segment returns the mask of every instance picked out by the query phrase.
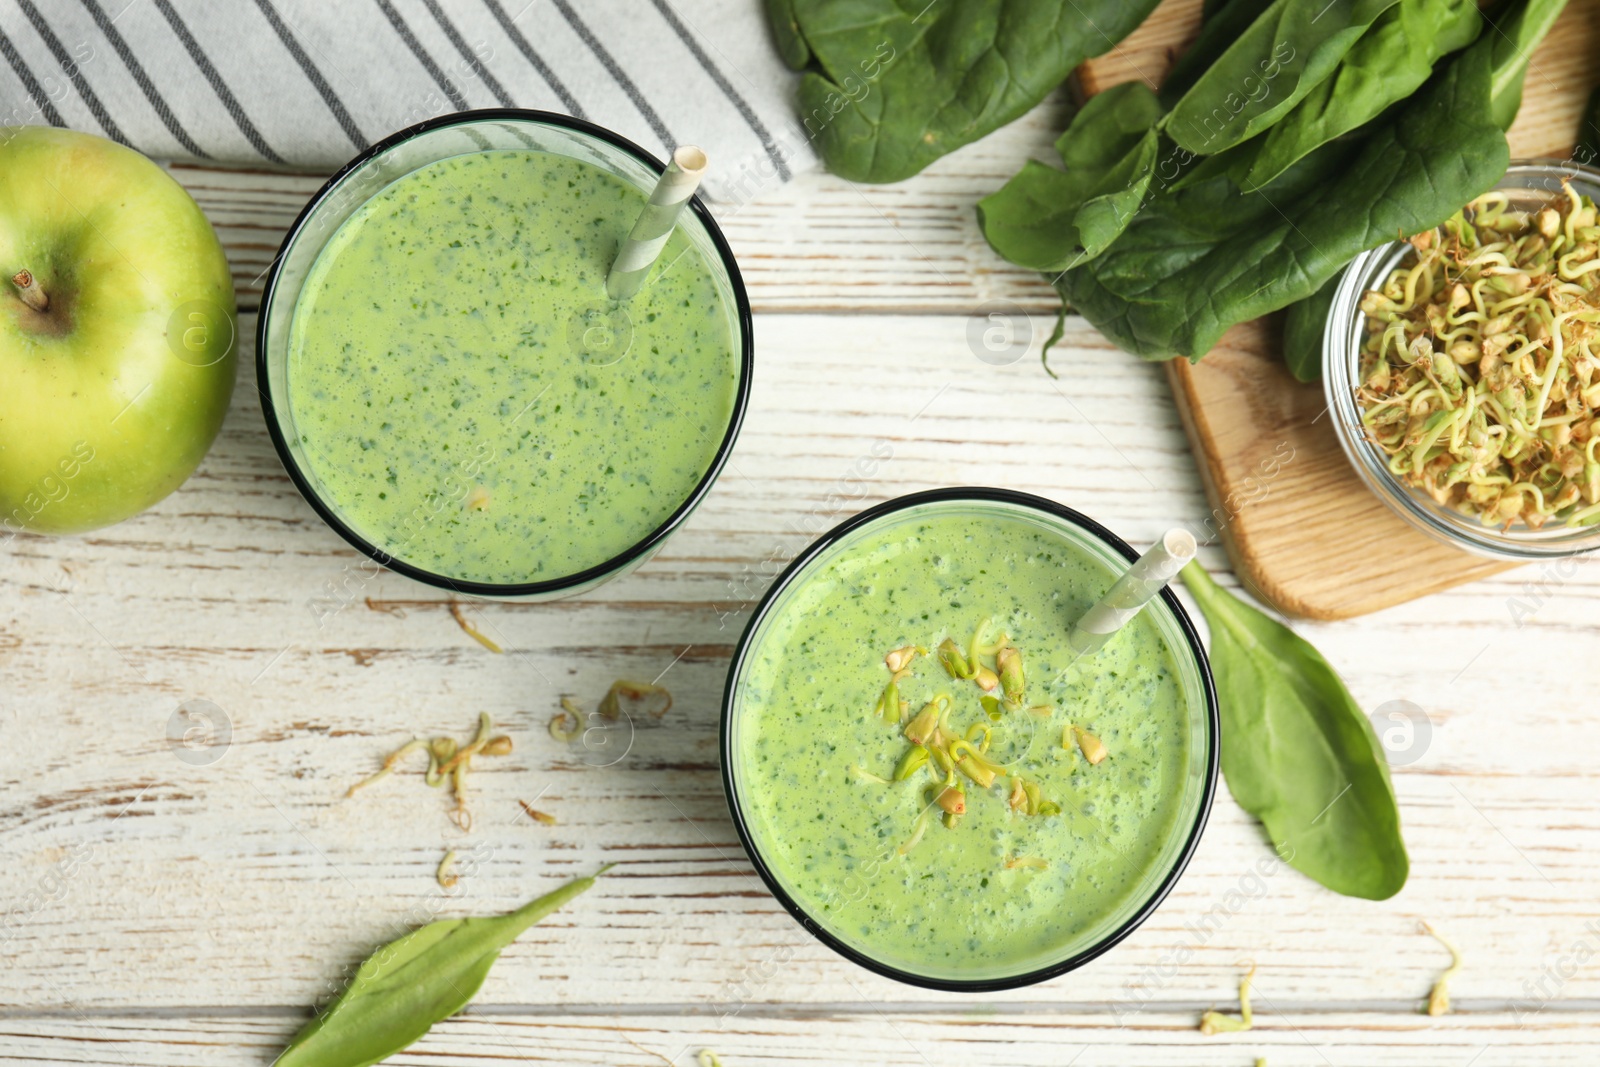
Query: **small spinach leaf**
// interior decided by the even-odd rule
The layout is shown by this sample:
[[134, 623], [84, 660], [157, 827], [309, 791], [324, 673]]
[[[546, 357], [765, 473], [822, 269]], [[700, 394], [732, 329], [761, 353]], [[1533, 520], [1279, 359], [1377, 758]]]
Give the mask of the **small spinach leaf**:
[[1493, 120], [1503, 129], [1509, 129], [1520, 108], [1524, 81], [1529, 62], [1536, 47], [1548, 32], [1566, 5], [1567, 0], [1527, 0], [1526, 4], [1511, 3], [1497, 14], [1490, 36], [1495, 40], [1493, 59], [1494, 68], [1490, 107]]
[[979, 224], [991, 246], [1009, 261], [1043, 272], [1056, 272], [1101, 252], [1121, 233], [1146, 193], [1156, 164], [1157, 136], [1153, 128], [1162, 111], [1154, 95], [1144, 84], [1130, 81], [1090, 98], [1056, 144], [1068, 169], [1064, 172], [1032, 160], [1006, 186], [978, 203]]
[[479, 989], [501, 950], [529, 927], [594, 885], [595, 878], [578, 879], [503, 916], [436, 921], [379, 948], [363, 963], [345, 990], [295, 1036], [275, 1063], [275, 1067], [368, 1067], [416, 1042], [436, 1023], [463, 1009]]
[[914, 175], [936, 159], [1012, 121], [1038, 103], [1084, 60], [1108, 51], [1143, 21], [1158, 0], [1000, 0], [931, 4], [924, 0], [767, 0], [783, 57], [796, 68], [812, 63], [799, 88], [800, 121], [831, 171], [851, 180], [891, 183]]
[[792, 69], [802, 69], [811, 61], [810, 51], [800, 30], [794, 8], [796, 0], [765, 0], [765, 6], [775, 45], [780, 55]]
[[1342, 276], [1342, 272], [1335, 274], [1315, 293], [1289, 306], [1286, 313], [1283, 335], [1283, 354], [1289, 370], [1297, 380], [1308, 383], [1320, 380], [1322, 375], [1324, 331], [1334, 295]]
[[1583, 165], [1593, 166], [1600, 162], [1600, 88], [1596, 88], [1589, 98], [1579, 130], [1572, 159], [1576, 162]]
[[1013, 264], [1045, 273], [1056, 273], [1084, 259], [1075, 217], [1085, 198], [1082, 179], [1035, 160], [1031, 160], [999, 190], [976, 204], [980, 229], [993, 249]]
[[1475, 0], [1403, 0], [1385, 12], [1345, 55], [1331, 77], [1325, 79], [1266, 133], [1239, 185], [1248, 190], [1267, 185], [1287, 167], [1318, 146], [1364, 125], [1391, 105], [1406, 98], [1426, 82], [1440, 57], [1470, 45], [1477, 36], [1482, 22]]
[[1276, 0], [1202, 73], [1172, 107], [1165, 130], [1181, 148], [1199, 154], [1213, 155], [1240, 143], [1273, 125], [1329, 75], [1373, 22], [1399, 0]]
[[1221, 720], [1221, 765], [1230, 791], [1242, 807], [1261, 820], [1277, 852], [1291, 865], [1328, 888], [1345, 895], [1382, 901], [1403, 888], [1410, 868], [1385, 755], [1372, 726], [1325, 658], [1291, 630], [1224, 590], [1195, 562], [1180, 573], [1212, 629], [1210, 657], [1216, 681]]
[[1259, 18], [1274, 5], [1274, 0], [1224, 0], [1216, 4], [1203, 7], [1201, 32], [1195, 41], [1181, 53], [1162, 81], [1158, 92], [1163, 105], [1169, 108], [1176, 103], [1229, 47]]

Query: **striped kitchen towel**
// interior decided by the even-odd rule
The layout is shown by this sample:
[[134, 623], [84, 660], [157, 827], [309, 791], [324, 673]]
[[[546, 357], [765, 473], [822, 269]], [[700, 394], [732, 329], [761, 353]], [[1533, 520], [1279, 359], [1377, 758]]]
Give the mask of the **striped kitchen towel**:
[[698, 143], [714, 161], [708, 191], [718, 199], [743, 201], [815, 162], [792, 108], [793, 78], [772, 47], [759, 0], [0, 0], [0, 125], [53, 124], [109, 136], [156, 158], [266, 163], [333, 170], [374, 140], [434, 115], [473, 107], [527, 107], [567, 113], [610, 128], [665, 158], [679, 143]]

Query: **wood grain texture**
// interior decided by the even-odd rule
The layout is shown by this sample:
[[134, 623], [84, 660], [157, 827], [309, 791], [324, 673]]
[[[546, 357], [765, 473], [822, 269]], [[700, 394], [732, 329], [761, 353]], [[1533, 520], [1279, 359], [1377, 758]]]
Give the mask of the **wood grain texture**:
[[[596, 889], [510, 946], [472, 1011], [392, 1063], [660, 1063], [711, 1046], [729, 1066], [812, 1063], [1084, 1065], [1390, 1065], [1591, 1064], [1600, 1045], [1599, 760], [1597, 629], [1600, 570], [1591, 562], [1490, 578], [1348, 623], [1300, 624], [1369, 710], [1407, 699], [1425, 711], [1429, 728], [1395, 776], [1414, 870], [1405, 892], [1381, 904], [1338, 898], [1274, 863], [1256, 825], [1222, 792], [1201, 849], [1171, 898], [1134, 937], [1085, 970], [1025, 991], [967, 999], [901, 987], [848, 965], [807, 937], [755, 879], [727, 816], [716, 763], [717, 707], [732, 646], [767, 581], [813, 534], [875, 502], [918, 489], [973, 482], [1033, 491], [1087, 511], [1138, 545], [1178, 522], [1202, 531], [1210, 509], [1162, 369], [1125, 356], [1073, 318], [1049, 380], [1036, 363], [1055, 301], [1047, 286], [989, 254], [972, 220], [972, 202], [1049, 147], [1065, 110], [1060, 100], [888, 190], [812, 175], [726, 212], [758, 313], [753, 410], [729, 468], [685, 529], [636, 573], [575, 600], [548, 605], [466, 604], [467, 615], [507, 649], [495, 657], [457, 628], [442, 594], [386, 573], [371, 574], [296, 494], [268, 442], [247, 369], [216, 447], [181, 491], [136, 520], [77, 539], [18, 538], [0, 570], [0, 856], [0, 1064], [260, 1065], [374, 945], [423, 919], [508, 909], [570, 876], [620, 864]], [[173, 167], [219, 225], [247, 308], [252, 288], [317, 177]], [[516, 740], [513, 755], [481, 762], [471, 784], [475, 826], [463, 834], [413, 768], [347, 800], [342, 792], [411, 735], [467, 734], [481, 708]], [[677, 698], [672, 711], [569, 746], [545, 731], [561, 693], [593, 703], [615, 677], [661, 678]], [[184, 763], [170, 738], [178, 705], [203, 698], [223, 709], [232, 732], [215, 763]], [[1230, 1007], [1241, 962], [1260, 964], [1257, 1034], [1205, 1039], [1192, 1029], [1204, 1008]], [[1416, 926], [1425, 917], [1458, 942], [1469, 962], [1453, 988], [1462, 1014], [1434, 1021], [1416, 1013], [1447, 955]], [[995, 308], [1021, 311], [1032, 343], [1004, 367], [978, 361], [970, 339]], [[432, 873], [446, 847], [462, 854], [462, 883], [445, 893]], [[553, 828], [523, 818], [518, 799], [558, 816]]]
[[[343, 969], [399, 930], [430, 916], [500, 911], [607, 861], [620, 865], [598, 888], [512, 945], [485, 985], [484, 1004], [691, 1011], [869, 1002], [941, 1018], [977, 1005], [1080, 1011], [1085, 1005], [1167, 1003], [1194, 1011], [1229, 998], [1242, 959], [1260, 963], [1265, 996], [1292, 1012], [1343, 1004], [1398, 1015], [1415, 1009], [1445, 958], [1416, 922], [1434, 920], [1470, 953], [1458, 998], [1497, 1011], [1539, 996], [1553, 1015], [1600, 997], [1600, 970], [1548, 978], [1591, 941], [1600, 860], [1599, 724], [1583, 710], [1600, 677], [1590, 646], [1600, 574], [1587, 562], [1532, 593], [1506, 578], [1475, 584], [1355, 624], [1304, 627], [1368, 708], [1407, 698], [1428, 712], [1432, 741], [1395, 775], [1415, 871], [1403, 894], [1383, 905], [1337, 898], [1273, 862], [1256, 826], [1223, 795], [1195, 861], [1167, 904], [1129, 941], [1089, 969], [999, 998], [962, 998], [910, 989], [860, 972], [805, 936], [755, 879], [727, 819], [716, 763], [717, 706], [732, 644], [767, 578], [817, 530], [875, 501], [930, 485], [1008, 484], [1084, 508], [1141, 545], [1175, 521], [1199, 521], [1206, 508], [1160, 368], [1126, 358], [1073, 319], [1058, 384], [1042, 376], [1031, 354], [1004, 368], [978, 362], [950, 317], [763, 315], [752, 413], [729, 470], [683, 532], [640, 571], [584, 597], [551, 605], [469, 604], [469, 616], [508, 650], [495, 657], [456, 627], [442, 596], [387, 573], [368, 576], [355, 553], [319, 522], [280, 470], [246, 379], [215, 449], [185, 488], [137, 520], [80, 539], [19, 538], [0, 577], [0, 716], [13, 758], [0, 773], [0, 858], [9, 874], [3, 1007], [35, 1027], [42, 1013], [110, 1014], [232, 1005], [299, 1011], [333, 991]], [[482, 762], [471, 783], [477, 825], [463, 835], [414, 769], [346, 800], [343, 791], [410, 735], [466, 734], [481, 708], [516, 739], [514, 755]], [[592, 703], [615, 677], [662, 678], [678, 699], [670, 714], [576, 746], [556, 744], [544, 729], [562, 692]], [[167, 737], [179, 704], [210, 699], [229, 716], [232, 740], [214, 764], [187, 765]], [[440, 891], [432, 871], [446, 847], [475, 862], [454, 892]], [[1566, 665], [1533, 702], [1520, 664], [1538, 656]], [[849, 1048], [851, 1031], [817, 1023], [830, 1056]], [[519, 798], [559, 817], [557, 827], [538, 827], [520, 815]], [[893, 454], [869, 475], [855, 465], [881, 439]]]
[[[1349, 466], [1325, 411], [1322, 387], [1297, 382], [1283, 365], [1279, 347], [1280, 322], [1276, 317], [1234, 328], [1198, 365], [1175, 361], [1169, 367], [1173, 388], [1202, 472], [1213, 516], [1234, 567], [1254, 592], [1283, 611], [1304, 617], [1338, 619], [1361, 615], [1507, 569], [1514, 565], [1475, 557], [1419, 533], [1374, 496]], [[1583, 105], [1596, 81], [1592, 61], [1600, 51], [1600, 4], [1571, 3], [1530, 63], [1522, 109], [1510, 135], [1513, 157], [1567, 157], [1571, 152]], [[1088, 94], [1131, 79], [1158, 84], [1171, 62], [1197, 34], [1201, 0], [1166, 0], [1143, 26], [1109, 54], [1087, 64], [1079, 71], [1080, 87]]]
[[[1258, 1005], [1254, 1031], [1205, 1038], [1194, 1029], [1198, 1012], [1156, 1011], [1124, 1016], [1090, 1012], [1065, 1016], [982, 1011], [936, 1017], [855, 1002], [807, 1012], [686, 1015], [668, 1012], [543, 1014], [488, 1005], [440, 1025], [412, 1049], [383, 1061], [391, 1067], [436, 1067], [441, 1064], [524, 1062], [615, 1067], [695, 1067], [701, 1050], [715, 1051], [724, 1067], [782, 1067], [822, 1061], [876, 1067], [970, 1067], [975, 1063], [1028, 1067], [1243, 1067], [1262, 1058], [1276, 1067], [1556, 1067], [1579, 1062], [1600, 1042], [1600, 1015], [1584, 1013], [1562, 1018], [1557, 1026], [1534, 1028], [1531, 1017], [1509, 1012], [1475, 1013], [1439, 1019], [1345, 1011], [1284, 1014]], [[22, 1026], [0, 1019], [0, 1066], [13, 1067], [45, 1062], [103, 1067], [226, 1067], [267, 1063], [299, 1022], [281, 1012], [266, 1017], [221, 1009], [185, 1020], [145, 1016], [57, 1017]]]

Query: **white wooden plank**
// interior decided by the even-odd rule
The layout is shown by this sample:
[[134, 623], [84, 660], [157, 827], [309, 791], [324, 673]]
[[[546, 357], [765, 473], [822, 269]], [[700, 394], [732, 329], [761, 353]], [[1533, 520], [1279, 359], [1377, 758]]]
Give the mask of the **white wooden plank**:
[[[716, 207], [761, 313], [754, 408], [733, 464], [690, 525], [640, 572], [574, 602], [472, 608], [509, 651], [495, 658], [457, 630], [437, 593], [387, 574], [365, 579], [357, 558], [298, 498], [265, 438], [248, 368], [221, 439], [194, 480], [146, 517], [78, 540], [18, 539], [0, 576], [0, 720], [12, 757], [0, 772], [0, 857], [10, 875], [0, 925], [8, 962], [0, 988], [0, 1063], [266, 1063], [314, 1002], [376, 943], [423, 917], [504, 910], [570, 875], [618, 862], [602, 886], [513, 945], [487, 983], [476, 1014], [450, 1022], [396, 1064], [528, 1060], [643, 1065], [713, 1047], [729, 1066], [804, 1062], [1086, 1064], [1534, 1064], [1592, 1063], [1600, 1035], [1597, 775], [1595, 565], [1515, 572], [1348, 624], [1302, 625], [1369, 709], [1400, 698], [1422, 706], [1434, 726], [1426, 751], [1396, 772], [1414, 874], [1399, 898], [1379, 904], [1341, 899], [1272, 864], [1256, 827], [1221, 790], [1211, 828], [1180, 888], [1141, 932], [1088, 969], [1040, 987], [979, 999], [931, 994], [872, 978], [808, 940], [754, 879], [727, 818], [716, 769], [716, 708], [732, 644], [764, 579], [817, 529], [899, 492], [966, 482], [1028, 489], [1082, 508], [1138, 543], [1206, 514], [1202, 494], [1162, 378], [1071, 319], [1053, 384], [1035, 362], [1056, 300], [1038, 278], [1005, 265], [982, 244], [971, 205], [1048, 147], [1067, 111], [1060, 98], [898, 187], [857, 186], [822, 174]], [[246, 309], [286, 228], [322, 177], [173, 166], [219, 227]], [[411, 733], [466, 732], [480, 707], [504, 723], [518, 750], [474, 776], [477, 827], [466, 836], [446, 822], [446, 802], [413, 778], [390, 780], [347, 802], [341, 791]], [[593, 699], [617, 676], [651, 677], [665, 668], [678, 703], [664, 720], [638, 719], [625, 758], [557, 746], [543, 730], [560, 691]], [[195, 697], [216, 701], [232, 719], [232, 746], [211, 766], [182, 764], [165, 738], [173, 709]], [[980, 363], [966, 339], [977, 315], [1015, 305], [1032, 313], [1033, 349], [1005, 368]], [[1192, 1030], [1204, 1006], [1230, 1006], [1240, 963], [1259, 964], [1258, 1032], [1206, 1040]], [[1434, 1021], [1414, 1013], [1446, 956], [1415, 924], [1430, 919], [1468, 953], [1454, 993], [1465, 1013]], [[444, 847], [481, 860], [449, 895], [431, 880]], [[532, 797], [562, 820], [552, 829], [512, 820]], [[881, 439], [894, 456], [863, 478], [854, 463]]]
[[[1414, 1014], [1256, 1011], [1256, 1028], [1248, 1033], [1204, 1037], [1195, 1030], [1199, 1011], [1064, 1015], [981, 1010], [922, 1014], [858, 1003], [815, 1013], [771, 1014], [749, 1010], [724, 1016], [653, 1013], [474, 1012], [439, 1025], [413, 1048], [384, 1062], [396, 1067], [515, 1061], [613, 1067], [694, 1067], [703, 1048], [716, 1053], [725, 1067], [784, 1067], [814, 1063], [872, 1064], [887, 1067], [967, 1067], [976, 1062], [1028, 1067], [1237, 1067], [1264, 1060], [1274, 1067], [1502, 1067], [1562, 1067], [1591, 1064], [1600, 1038], [1600, 1015], [1589, 1012], [1550, 1017], [1496, 1011], [1435, 1018]], [[110, 1067], [218, 1067], [267, 1063], [298, 1026], [299, 1018], [216, 1011], [180, 1018], [141, 1016], [0, 1019], [0, 1065], [64, 1063]]]
[[[934, 484], [989, 483], [1028, 489], [1080, 506], [1138, 542], [1205, 508], [1160, 374], [1107, 349], [1080, 324], [1069, 332], [1060, 393], [1029, 356], [1001, 369], [977, 361], [950, 317], [764, 315], [753, 411], [732, 467], [683, 533], [638, 573], [573, 602], [474, 608], [509, 653], [496, 658], [459, 632], [436, 593], [388, 574], [360, 581], [356, 557], [299, 501], [268, 444], [247, 376], [221, 439], [195, 479], [145, 517], [81, 539], [19, 538], [0, 581], [0, 716], [13, 757], [0, 772], [0, 860], [12, 874], [3, 1001], [20, 1009], [121, 1010], [197, 1003], [306, 1006], [349, 964], [419, 915], [501, 911], [573, 874], [618, 861], [604, 885], [509, 949], [483, 993], [486, 1003], [773, 1005], [869, 1000], [947, 1008], [963, 1001], [863, 975], [807, 939], [754, 880], [727, 819], [716, 771], [716, 712], [728, 656], [766, 563], [800, 548], [799, 518], [833, 521], [872, 501]], [[1166, 907], [1129, 942], [1083, 972], [1005, 997], [1015, 1004], [1204, 1003], [1228, 999], [1240, 960], [1257, 961], [1266, 997], [1294, 1006], [1419, 1003], [1445, 956], [1415, 925], [1429, 918], [1469, 953], [1457, 996], [1489, 1005], [1548, 999], [1554, 1012], [1600, 997], [1600, 973], [1569, 962], [1600, 944], [1592, 886], [1600, 875], [1600, 815], [1593, 808], [1600, 727], [1586, 711], [1597, 682], [1591, 637], [1600, 572], [1584, 563], [1519, 627], [1507, 608], [1528, 570], [1351, 623], [1304, 626], [1369, 708], [1399, 697], [1422, 704], [1436, 725], [1431, 748], [1396, 776], [1415, 870], [1403, 895], [1383, 904], [1341, 899], [1282, 869], [1258, 876], [1268, 850], [1225, 792], [1195, 863]], [[474, 777], [479, 827], [466, 837], [445, 821], [446, 802], [413, 778], [389, 780], [348, 802], [341, 791], [411, 734], [466, 733], [480, 707], [505, 723], [519, 750]], [[615, 765], [555, 744], [543, 730], [560, 691], [594, 700], [616, 676], [652, 677], [664, 669], [679, 703], [661, 723], [641, 717], [627, 756]], [[178, 703], [212, 699], [232, 718], [233, 745], [217, 764], [180, 763], [164, 736]], [[880, 436], [896, 450], [854, 499], [830, 506], [827, 495]], [[431, 875], [443, 848], [491, 850], [452, 896], [442, 896]], [[511, 820], [534, 795], [562, 821], [550, 830]], [[1528, 662], [1552, 663], [1530, 699]], [[351, 605], [318, 620], [334, 594]]]

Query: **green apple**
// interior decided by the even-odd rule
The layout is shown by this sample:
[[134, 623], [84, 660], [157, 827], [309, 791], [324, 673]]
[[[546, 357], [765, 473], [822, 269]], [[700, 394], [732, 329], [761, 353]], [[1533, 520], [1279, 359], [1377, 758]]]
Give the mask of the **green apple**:
[[0, 127], [0, 544], [19, 532], [72, 533], [109, 525], [138, 513], [176, 490], [199, 464], [220, 428], [236, 380], [235, 299], [228, 265], [217, 237], [193, 198], [154, 163], [130, 149], [100, 137], [45, 127]]

